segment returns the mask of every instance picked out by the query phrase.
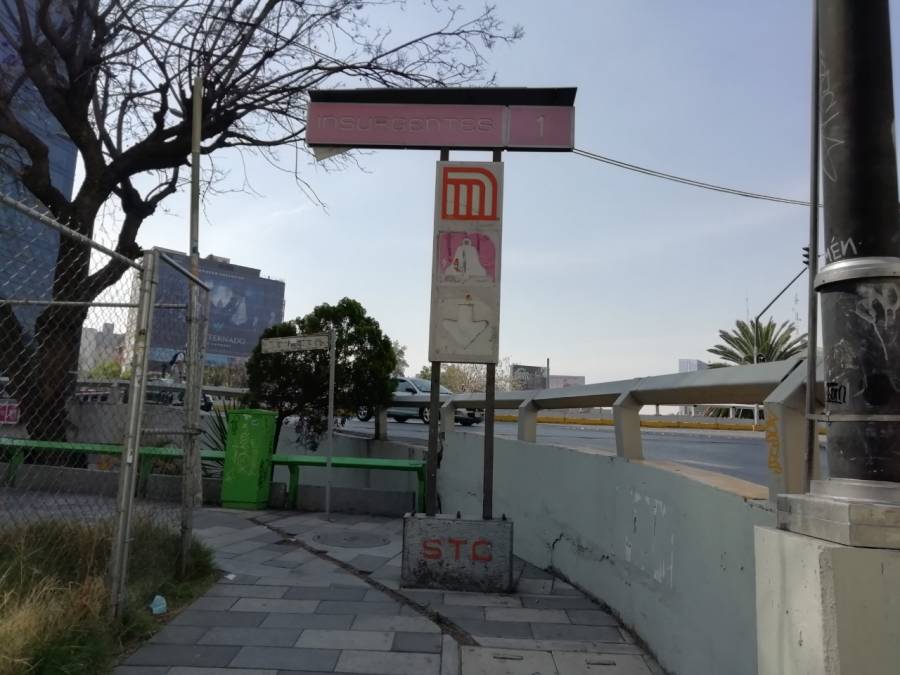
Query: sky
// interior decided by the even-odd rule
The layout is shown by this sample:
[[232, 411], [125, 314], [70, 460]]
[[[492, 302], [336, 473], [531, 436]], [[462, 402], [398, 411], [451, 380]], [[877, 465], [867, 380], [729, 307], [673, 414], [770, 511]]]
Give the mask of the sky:
[[[706, 349], [718, 342], [718, 331], [759, 312], [802, 266], [801, 248], [807, 240], [808, 209], [718, 194], [644, 176], [566, 153], [505, 153], [500, 354], [517, 363], [541, 365], [549, 356], [553, 374], [584, 375], [591, 382], [676, 372], [679, 358], [707, 359]], [[499, 45], [486, 55], [502, 86], [576, 86], [576, 147], [670, 173], [757, 192], [806, 200], [809, 188], [810, 3], [797, 1], [639, 0], [497, 0], [497, 12], [504, 22], [523, 25], [526, 37], [511, 46]], [[301, 172], [326, 207], [317, 204], [302, 193], [291, 176], [253, 158], [246, 162], [247, 177], [259, 196], [239, 192], [216, 195], [207, 201], [200, 234], [200, 253], [224, 256], [286, 282], [286, 319], [304, 315], [318, 304], [349, 296], [360, 301], [388, 335], [406, 346], [411, 375], [427, 361], [436, 151], [379, 150], [360, 155], [359, 165], [333, 171], [304, 158]], [[178, 195], [142, 226], [139, 244], [186, 250], [188, 237], [187, 196]], [[776, 321], [797, 320], [806, 331], [806, 276], [768, 312]], [[426, 31], [433, 26], [418, 0], [389, 20], [396, 31]], [[226, 155], [217, 164], [233, 170], [233, 183], [240, 184], [244, 164]], [[489, 161], [489, 153], [455, 152], [450, 159]], [[475, 12], [483, 5], [461, 0]]]

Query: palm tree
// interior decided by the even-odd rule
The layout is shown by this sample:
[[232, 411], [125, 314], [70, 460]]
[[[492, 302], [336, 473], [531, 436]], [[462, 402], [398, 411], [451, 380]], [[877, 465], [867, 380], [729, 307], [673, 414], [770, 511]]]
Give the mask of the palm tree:
[[[786, 321], [779, 326], [770, 318], [766, 324], [737, 320], [735, 329], [730, 331], [720, 330], [718, 335], [724, 344], [718, 344], [706, 351], [724, 360], [723, 365], [754, 364], [754, 353], [758, 354], [757, 362], [769, 362], [783, 360], [804, 353], [807, 348], [807, 334], [795, 334], [797, 328], [793, 322]], [[756, 329], [756, 336], [754, 340], [754, 324]]]

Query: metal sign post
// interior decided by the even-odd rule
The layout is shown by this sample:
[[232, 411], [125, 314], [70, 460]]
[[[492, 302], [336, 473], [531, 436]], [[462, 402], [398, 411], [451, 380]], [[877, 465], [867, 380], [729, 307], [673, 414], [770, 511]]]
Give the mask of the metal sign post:
[[266, 338], [261, 341], [261, 353], [274, 353], [329, 350], [328, 418], [327, 437], [328, 451], [327, 455], [326, 496], [326, 514], [330, 519], [333, 447], [334, 443], [334, 402], [336, 355], [336, 332], [332, 329], [326, 333], [274, 338]]

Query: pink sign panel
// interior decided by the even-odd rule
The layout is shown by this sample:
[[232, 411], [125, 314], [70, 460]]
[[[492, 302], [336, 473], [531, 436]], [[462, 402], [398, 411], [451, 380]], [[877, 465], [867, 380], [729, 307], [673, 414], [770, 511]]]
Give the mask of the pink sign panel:
[[0, 403], [0, 424], [17, 424], [19, 419], [19, 410], [18, 403], [12, 402]]
[[350, 103], [310, 102], [308, 114], [307, 143], [311, 145], [329, 145], [359, 147], [445, 147], [494, 148], [503, 146], [506, 109], [502, 106]]
[[495, 244], [487, 234], [475, 232], [453, 231], [439, 232], [437, 258], [440, 268], [442, 282], [458, 283], [462, 282], [491, 283], [496, 281], [497, 252]]
[[512, 148], [551, 148], [570, 149], [574, 147], [574, 108], [555, 106], [510, 106], [509, 111], [509, 126], [507, 147]]
[[574, 108], [565, 106], [514, 106], [326, 102], [312, 101], [309, 105], [306, 141], [310, 146], [423, 148], [450, 148], [473, 149], [481, 148], [523, 150], [571, 150], [574, 145]]

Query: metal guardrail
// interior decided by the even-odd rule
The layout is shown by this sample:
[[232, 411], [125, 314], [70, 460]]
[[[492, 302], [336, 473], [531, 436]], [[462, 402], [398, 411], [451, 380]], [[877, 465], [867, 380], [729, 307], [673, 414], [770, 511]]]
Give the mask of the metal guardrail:
[[[496, 393], [496, 408], [518, 411], [518, 441], [536, 442], [538, 414], [541, 410], [602, 407], [612, 407], [617, 455], [632, 460], [643, 460], [643, 453], [639, 412], [644, 405], [764, 405], [766, 422], [767, 463], [770, 471], [770, 494], [805, 492], [809, 477], [805, 475], [805, 422], [804, 401], [806, 376], [805, 359], [794, 358], [784, 361], [753, 365], [727, 367], [554, 389]], [[484, 393], [455, 394], [442, 403], [441, 429], [443, 433], [454, 431], [455, 408], [482, 408], [486, 405]], [[420, 406], [428, 404], [428, 395], [413, 395], [393, 399], [393, 406]], [[376, 425], [376, 438], [386, 438], [386, 419], [382, 410]], [[820, 364], [817, 391], [819, 406], [825, 397]], [[813, 457], [814, 477], [819, 474], [819, 456]]]

